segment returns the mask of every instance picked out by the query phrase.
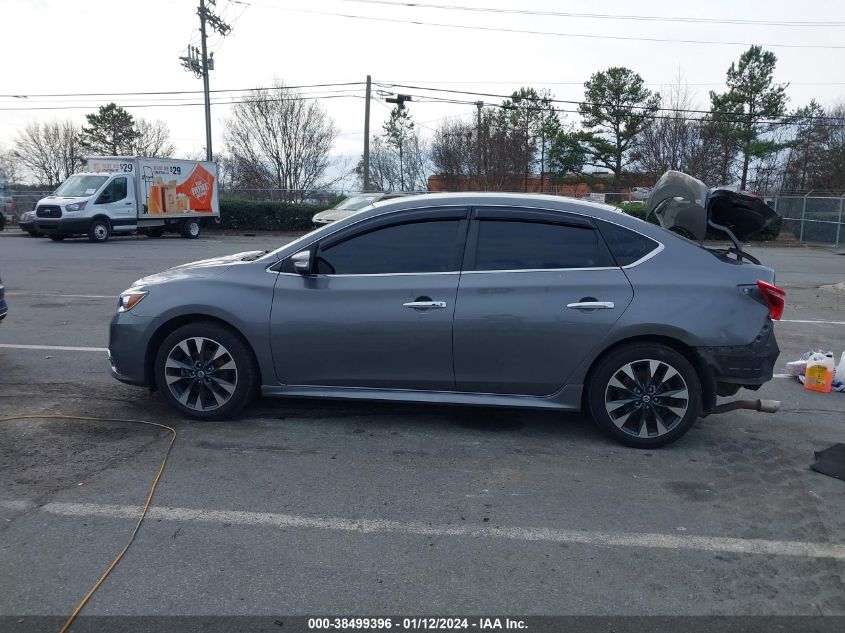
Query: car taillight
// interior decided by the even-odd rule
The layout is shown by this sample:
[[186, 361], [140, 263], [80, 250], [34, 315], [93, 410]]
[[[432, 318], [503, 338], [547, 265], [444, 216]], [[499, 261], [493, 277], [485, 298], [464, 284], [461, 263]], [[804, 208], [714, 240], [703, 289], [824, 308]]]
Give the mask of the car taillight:
[[782, 316], [785, 306], [786, 292], [782, 289], [774, 285], [758, 279], [757, 284], [770, 310], [770, 317], [774, 320], [779, 320]]

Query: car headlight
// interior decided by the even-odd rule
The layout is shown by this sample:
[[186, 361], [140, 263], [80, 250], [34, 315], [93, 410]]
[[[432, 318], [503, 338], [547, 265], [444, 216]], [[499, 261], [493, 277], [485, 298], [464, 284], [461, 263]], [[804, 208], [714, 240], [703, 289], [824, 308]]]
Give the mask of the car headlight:
[[81, 211], [85, 209], [87, 201], [82, 202], [69, 204], [65, 208], [66, 211], [71, 212]]
[[148, 293], [148, 291], [142, 290], [133, 290], [129, 289], [120, 294], [118, 302], [118, 312], [126, 312], [130, 310], [142, 300]]
[[21, 219], [24, 221], [29, 221], [35, 218], [35, 213], [34, 211], [30, 211], [22, 214]]

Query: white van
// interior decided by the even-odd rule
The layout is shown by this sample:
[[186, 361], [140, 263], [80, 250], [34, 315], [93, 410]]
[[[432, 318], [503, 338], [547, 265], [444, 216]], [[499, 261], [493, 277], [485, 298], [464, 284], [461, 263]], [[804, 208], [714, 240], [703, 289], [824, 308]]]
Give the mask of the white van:
[[35, 211], [34, 229], [56, 241], [75, 236], [87, 236], [92, 242], [104, 242], [112, 235], [140, 233], [159, 238], [167, 231], [179, 233], [186, 238], [199, 237], [201, 225], [211, 219], [220, 220], [216, 164], [211, 162], [135, 157], [93, 157], [88, 160], [87, 171], [70, 176], [49, 196], [38, 201]]

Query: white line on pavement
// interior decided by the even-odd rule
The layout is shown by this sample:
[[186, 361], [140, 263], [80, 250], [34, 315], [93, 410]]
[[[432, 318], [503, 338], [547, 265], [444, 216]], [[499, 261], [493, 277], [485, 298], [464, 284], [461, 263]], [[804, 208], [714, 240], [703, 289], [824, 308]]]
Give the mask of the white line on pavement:
[[71, 351], [94, 352], [107, 352], [107, 348], [95, 347], [63, 346], [39, 345], [7, 344], [0, 343], [0, 348], [11, 349], [37, 350], [58, 351]]
[[841, 325], [845, 325], [845, 321], [837, 321], [815, 320], [799, 320], [781, 319], [775, 322], [784, 323], [813, 324], [822, 324]]
[[[382, 519], [352, 519], [336, 517], [312, 517], [262, 512], [234, 511], [172, 507], [152, 507], [147, 515], [149, 519], [182, 522], [220, 523], [281, 528], [297, 528], [339, 531], [367, 534], [380, 533], [427, 536], [485, 538], [499, 538], [523, 541], [570, 543], [601, 546], [641, 547], [645, 548], [788, 556], [845, 560], [845, 548], [844, 544], [651, 533], [624, 533], [533, 527], [508, 527], [472, 525], [440, 525], [417, 521], [405, 522]], [[140, 506], [75, 503], [48, 503], [40, 509], [52, 514], [75, 517], [89, 517], [94, 516], [129, 519], [136, 519], [141, 510]]]
[[111, 295], [98, 295], [76, 294], [43, 293], [13, 292], [7, 292], [6, 296], [17, 296], [40, 297], [51, 298], [49, 297], [62, 298], [75, 298], [98, 299], [108, 299], [117, 300], [118, 293]]

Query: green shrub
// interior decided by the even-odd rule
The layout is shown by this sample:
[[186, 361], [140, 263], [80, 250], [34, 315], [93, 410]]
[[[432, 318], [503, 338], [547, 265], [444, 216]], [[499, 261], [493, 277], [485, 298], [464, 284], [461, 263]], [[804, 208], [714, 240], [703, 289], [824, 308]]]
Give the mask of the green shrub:
[[321, 205], [288, 203], [272, 201], [258, 201], [236, 198], [221, 198], [220, 204], [221, 216], [221, 229], [250, 230], [301, 231], [311, 230], [314, 226], [312, 219], [313, 215], [332, 206], [331, 204]]

